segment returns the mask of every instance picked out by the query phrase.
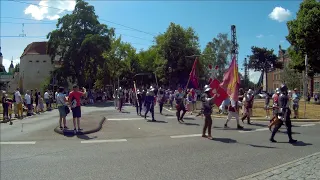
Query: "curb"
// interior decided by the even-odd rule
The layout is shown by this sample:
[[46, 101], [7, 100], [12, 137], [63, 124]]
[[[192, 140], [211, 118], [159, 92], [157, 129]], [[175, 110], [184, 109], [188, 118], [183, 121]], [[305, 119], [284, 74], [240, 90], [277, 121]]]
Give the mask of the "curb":
[[[98, 127], [90, 130], [79, 132], [81, 133], [76, 133], [79, 134], [89, 134], [97, 132], [101, 130], [102, 128], [102, 126], [106, 120], [106, 119], [104, 116], [100, 121]], [[66, 135], [71, 133], [71, 131], [73, 132], [73, 130], [68, 130], [67, 131], [61, 130], [59, 126], [58, 126], [54, 129], [54, 133], [55, 132], [62, 135]]]
[[[320, 119], [291, 119], [292, 122], [320, 122]], [[265, 122], [269, 122], [269, 120], [263, 118], [259, 119], [251, 118], [251, 120], [256, 121]], [[226, 119], [227, 117], [228, 116], [224, 116], [210, 115], [215, 118], [219, 118]], [[164, 107], [163, 109], [173, 113], [176, 112], [169, 109]]]

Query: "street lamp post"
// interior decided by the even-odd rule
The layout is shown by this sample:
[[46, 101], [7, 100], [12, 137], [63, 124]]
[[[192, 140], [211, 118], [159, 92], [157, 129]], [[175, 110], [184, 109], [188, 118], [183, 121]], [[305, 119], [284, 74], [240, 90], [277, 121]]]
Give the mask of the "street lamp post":
[[169, 90], [171, 87], [171, 78], [172, 68], [170, 67], [168, 68], [169, 72]]

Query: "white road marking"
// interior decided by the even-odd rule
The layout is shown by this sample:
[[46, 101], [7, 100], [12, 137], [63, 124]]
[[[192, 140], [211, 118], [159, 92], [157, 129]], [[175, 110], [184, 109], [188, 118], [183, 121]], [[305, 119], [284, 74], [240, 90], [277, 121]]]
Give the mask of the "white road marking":
[[315, 126], [317, 124], [306, 124], [302, 125], [299, 126], [304, 127]]
[[36, 141], [26, 141], [22, 142], [0, 142], [1, 145], [29, 145], [34, 144], [32, 145], [36, 144]]
[[107, 121], [124, 121], [137, 120], [144, 120], [144, 118], [109, 118], [111, 119], [107, 119]]
[[124, 139], [111, 139], [109, 140], [90, 140], [82, 141], [80, 142], [86, 144], [89, 143], [101, 143], [116, 142], [125, 142], [128, 140]]
[[191, 134], [189, 135], [182, 135], [170, 136], [170, 138], [179, 138], [192, 137], [200, 137], [203, 135], [201, 134]]

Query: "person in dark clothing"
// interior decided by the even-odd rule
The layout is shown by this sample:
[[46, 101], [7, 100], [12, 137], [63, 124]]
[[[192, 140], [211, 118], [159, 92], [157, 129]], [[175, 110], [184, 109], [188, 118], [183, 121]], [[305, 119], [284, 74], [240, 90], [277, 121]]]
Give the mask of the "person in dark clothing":
[[3, 119], [6, 120], [7, 120], [8, 116], [8, 109], [9, 111], [8, 107], [7, 96], [5, 91], [2, 92], [3, 97], [2, 95], [2, 100], [3, 114]]
[[136, 109], [137, 115], [140, 115], [141, 117], [142, 105], [143, 101], [142, 100], [142, 94], [138, 89], [137, 91], [137, 100], [135, 105]]
[[[205, 123], [203, 128], [202, 137], [209, 138], [207, 139], [212, 139], [211, 131], [212, 127], [212, 116], [211, 118], [212, 111], [212, 107], [214, 103], [215, 97], [217, 95], [214, 95], [214, 97], [211, 97], [210, 93], [211, 89], [207, 84], [204, 88], [204, 92], [201, 97], [202, 104], [202, 108], [203, 114], [205, 117]], [[208, 131], [208, 136], [206, 135], [206, 131]]]
[[154, 117], [154, 106], [155, 102], [154, 100], [155, 96], [154, 91], [154, 87], [153, 89], [152, 85], [146, 94], [145, 102], [146, 110], [144, 118], [146, 119], [148, 113], [150, 110], [152, 117], [152, 121], [156, 121]]
[[[35, 102], [35, 105], [36, 103], [35, 110], [37, 114], [38, 112], [39, 98], [40, 92], [39, 93], [37, 89], [35, 89], [35, 91], [34, 95], [35, 99], [34, 98]], [[32, 97], [32, 94], [31, 95]]]
[[164, 90], [160, 87], [158, 91], [157, 97], [160, 109], [160, 114], [162, 114], [163, 106], [166, 100], [165, 94]]
[[271, 142], [277, 142], [274, 138], [275, 135], [283, 124], [284, 122], [287, 128], [287, 132], [289, 140], [289, 143], [294, 143], [298, 141], [292, 138], [292, 125], [290, 117], [291, 113], [290, 107], [289, 104], [288, 90], [287, 86], [283, 84], [280, 89], [281, 90], [281, 94], [279, 100], [279, 106], [280, 110], [279, 115], [281, 118], [282, 122], [275, 125], [275, 127], [272, 132], [270, 139]]
[[[176, 113], [177, 119], [179, 123], [184, 122], [183, 119], [184, 116], [186, 112], [186, 109], [184, 104], [184, 100], [186, 97], [186, 93], [184, 92], [183, 91], [181, 87], [180, 88], [179, 86], [178, 91], [175, 95], [176, 105]], [[181, 113], [182, 110], [182, 115]]]

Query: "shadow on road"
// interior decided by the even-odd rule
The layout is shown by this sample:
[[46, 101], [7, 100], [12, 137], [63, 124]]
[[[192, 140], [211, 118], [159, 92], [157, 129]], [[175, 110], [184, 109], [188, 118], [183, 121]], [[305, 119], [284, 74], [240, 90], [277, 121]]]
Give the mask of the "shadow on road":
[[96, 136], [92, 137], [92, 138], [84, 134], [77, 134], [76, 136], [80, 139], [87, 140], [95, 139], [98, 137]]
[[227, 138], [214, 138], [211, 140], [216, 141], [217, 141], [225, 143], [237, 143], [237, 141], [233, 139]]
[[264, 124], [254, 123], [250, 124], [253, 126], [263, 127], [267, 127], [269, 125]]
[[[234, 128], [229, 128], [231, 127], [227, 128], [221, 127], [216, 126], [212, 127], [218, 130], [240, 130], [242, 129]], [[250, 128], [245, 128], [241, 130], [246, 131], [251, 131], [255, 129]]]
[[156, 121], [149, 120], [146, 122], [159, 123], [169, 123], [166, 121], [156, 120]]
[[308, 143], [306, 143], [302, 141], [296, 141], [298, 142], [291, 144], [294, 146], [307, 146], [312, 145], [314, 144]]
[[195, 120], [195, 118], [187, 117], [182, 118], [185, 120]]
[[175, 116], [171, 114], [170, 114], [166, 114], [163, 116]]
[[188, 125], [200, 126], [199, 124], [195, 123], [185, 123], [187, 122], [183, 123], [184, 124], [190, 126]]
[[276, 148], [278, 147], [265, 146], [261, 145], [247, 144], [249, 146], [259, 148], [266, 148], [269, 149]]

